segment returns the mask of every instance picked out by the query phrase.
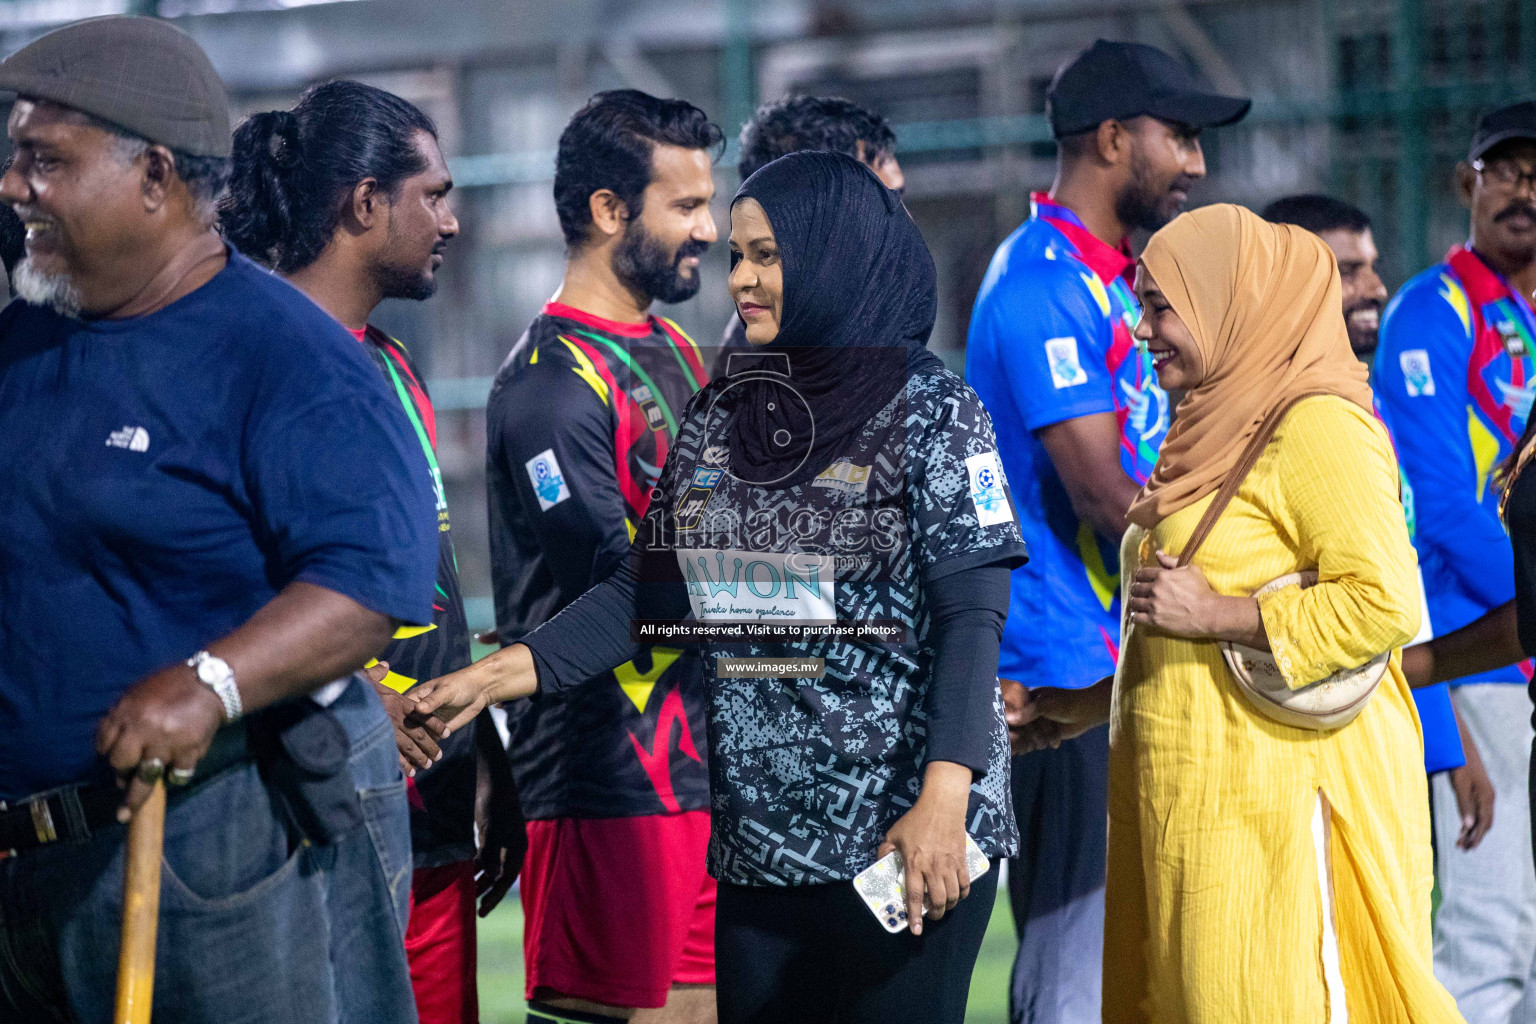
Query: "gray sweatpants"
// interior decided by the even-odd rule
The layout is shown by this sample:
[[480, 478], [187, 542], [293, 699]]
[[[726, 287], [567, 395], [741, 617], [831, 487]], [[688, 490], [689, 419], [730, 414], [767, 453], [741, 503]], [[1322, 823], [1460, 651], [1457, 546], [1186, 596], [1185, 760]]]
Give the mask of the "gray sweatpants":
[[1477, 746], [1495, 791], [1494, 824], [1479, 846], [1468, 852], [1455, 847], [1461, 821], [1447, 771], [1431, 778], [1438, 883], [1443, 897], [1434, 923], [1434, 963], [1436, 975], [1454, 997], [1468, 1024], [1536, 1024], [1536, 868], [1533, 863], [1529, 784], [1532, 747], [1531, 706], [1525, 687], [1517, 684], [1468, 684], [1452, 690], [1456, 710]]

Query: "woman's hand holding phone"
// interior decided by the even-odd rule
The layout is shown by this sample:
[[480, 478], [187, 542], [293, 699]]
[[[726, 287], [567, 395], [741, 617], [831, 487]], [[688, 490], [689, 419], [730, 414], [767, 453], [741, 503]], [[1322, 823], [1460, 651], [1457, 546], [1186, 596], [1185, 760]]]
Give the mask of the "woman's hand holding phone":
[[921, 934], [925, 893], [928, 901], [927, 916], [936, 921], [970, 893], [970, 873], [967, 865], [965, 819], [972, 780], [972, 769], [954, 762], [936, 761], [927, 764], [918, 802], [891, 827], [877, 853], [877, 859], [894, 850], [900, 853], [905, 867], [905, 891], [908, 919], [913, 935]]

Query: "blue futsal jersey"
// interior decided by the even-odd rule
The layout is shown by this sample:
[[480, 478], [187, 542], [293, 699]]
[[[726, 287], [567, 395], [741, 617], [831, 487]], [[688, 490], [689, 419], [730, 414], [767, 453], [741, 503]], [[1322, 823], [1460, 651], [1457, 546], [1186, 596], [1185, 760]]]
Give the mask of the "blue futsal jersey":
[[1134, 263], [1126, 249], [1108, 246], [1088, 232], [1074, 213], [1037, 192], [1031, 218], [999, 246], [979, 293], [970, 325], [965, 375], [992, 415], [1004, 469], [1012, 485], [1031, 561], [1013, 572], [1010, 608], [1002, 644], [999, 674], [1030, 686], [1085, 687], [1113, 672], [1118, 653], [1119, 585], [1118, 538], [1104, 538], [1076, 515], [1059, 475], [1035, 432], [1059, 421], [1102, 413], [1115, 413], [1119, 426], [1122, 470], [1139, 484], [1147, 480], [1170, 421], [1169, 396], [1157, 385], [1150, 357], [1131, 337], [1140, 310], [1128, 282]]
[[[1391, 301], [1383, 318], [1373, 381], [1383, 417], [1392, 433], [1412, 501], [1410, 526], [1425, 582], [1428, 618], [1436, 634], [1454, 631], [1514, 597], [1513, 558], [1507, 533], [1498, 515], [1499, 487], [1496, 469], [1513, 449], [1523, 431], [1536, 391], [1536, 319], [1528, 303], [1469, 249], [1457, 245], [1443, 261], [1411, 279]], [[1442, 686], [1414, 691], [1424, 729], [1427, 769], [1433, 772], [1462, 763], [1461, 748], [1446, 689]], [[1530, 661], [1461, 679], [1458, 683], [1526, 683], [1532, 674]]]

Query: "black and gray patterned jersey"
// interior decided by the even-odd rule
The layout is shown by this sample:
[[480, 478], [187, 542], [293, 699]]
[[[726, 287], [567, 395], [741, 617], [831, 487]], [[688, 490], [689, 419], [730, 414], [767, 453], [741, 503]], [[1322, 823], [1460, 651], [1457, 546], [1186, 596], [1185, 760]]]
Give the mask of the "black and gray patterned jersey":
[[[625, 557], [666, 458], [688, 399], [709, 378], [696, 345], [673, 322], [656, 316], [639, 325], [609, 321], [552, 301], [517, 342], [497, 375], [487, 407], [487, 461], [492, 569], [499, 639], [507, 645], [536, 628], [609, 574]], [[509, 753], [524, 813], [530, 820], [564, 817], [623, 817], [703, 809], [708, 806], [702, 662], [697, 649], [658, 646], [564, 694], [516, 702], [508, 707]]]
[[[379, 329], [371, 326], [352, 333], [364, 344], [406, 412], [425, 458], [424, 470], [430, 473], [437, 500], [439, 559], [433, 602], [433, 621], [426, 626], [401, 625], [380, 658], [390, 666], [382, 683], [401, 693], [418, 684], [465, 667], [471, 663], [471, 641], [461, 595], [447, 503], [437, 459], [437, 433], [434, 409], [426, 388], [405, 346]], [[442, 759], [410, 780], [412, 842], [415, 868], [431, 867], [468, 860], [475, 854], [474, 807], [476, 784], [476, 756], [472, 729], [461, 730], [442, 743]], [[492, 728], [487, 716], [475, 728]]]
[[[720, 881], [754, 885], [794, 885], [849, 879], [871, 863], [886, 832], [917, 800], [926, 753], [929, 687], [933, 657], [924, 582], [980, 565], [1020, 563], [1027, 556], [987, 413], [970, 386], [948, 371], [918, 373], [807, 483], [777, 489], [749, 483], [730, 473], [728, 377], [695, 395], [636, 545], [639, 580], [682, 577], [696, 623], [893, 623], [901, 629], [883, 639], [845, 635], [704, 643], [710, 668], [710, 751], [713, 823], [710, 871]], [[973, 783], [966, 826], [988, 857], [1014, 854], [1018, 844], [1009, 791], [1009, 751], [999, 694], [986, 725], [987, 770]], [[717, 659], [821, 658], [821, 678], [717, 678]]]

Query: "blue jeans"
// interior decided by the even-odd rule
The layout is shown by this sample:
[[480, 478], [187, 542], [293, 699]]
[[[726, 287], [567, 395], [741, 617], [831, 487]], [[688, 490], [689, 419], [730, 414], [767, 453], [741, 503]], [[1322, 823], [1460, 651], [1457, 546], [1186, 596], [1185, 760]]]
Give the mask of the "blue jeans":
[[1060, 745], [1012, 759], [1013, 796], [1021, 843], [1019, 856], [1010, 861], [1008, 887], [1019, 944], [1013, 968], [1010, 992], [1011, 1024], [1098, 1024], [1100, 1017], [1107, 841], [1108, 726], [1100, 726]]
[[[350, 767], [367, 822], [328, 846], [310, 845], [291, 831], [253, 762], [243, 761], [171, 799], [166, 818], [153, 1013], [154, 1024], [413, 1024], [417, 1020], [403, 944], [411, 870], [408, 809], [391, 726], [373, 690], [355, 680], [332, 707], [351, 740]], [[98, 831], [86, 844], [46, 846], [0, 862], [0, 1020], [95, 1024], [112, 1019], [122, 908], [124, 826]]]

